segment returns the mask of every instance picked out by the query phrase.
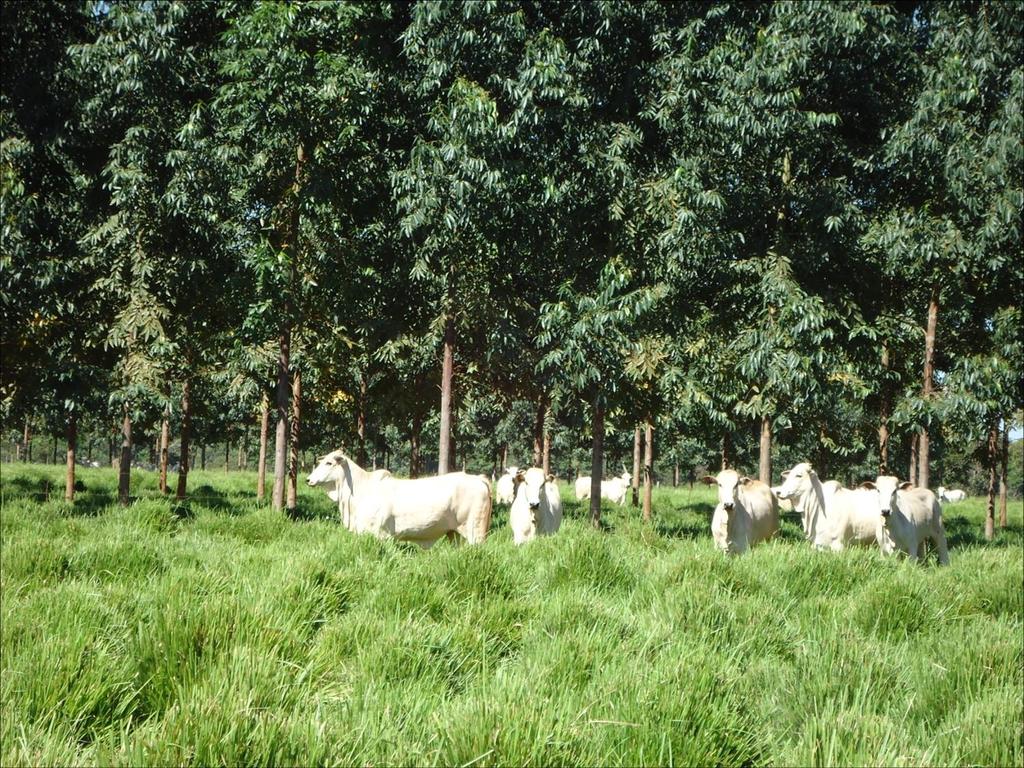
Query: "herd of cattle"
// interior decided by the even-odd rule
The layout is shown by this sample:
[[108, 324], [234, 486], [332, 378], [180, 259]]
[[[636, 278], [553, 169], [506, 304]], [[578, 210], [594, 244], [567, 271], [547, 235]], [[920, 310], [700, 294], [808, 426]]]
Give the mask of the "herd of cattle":
[[[805, 538], [816, 548], [838, 551], [852, 545], [878, 545], [886, 556], [901, 551], [917, 561], [923, 544], [931, 540], [941, 565], [949, 564], [948, 552], [939, 501], [961, 501], [965, 492], [940, 487], [938, 495], [885, 474], [852, 490], [835, 481], [821, 481], [810, 464], [802, 462], [783, 474], [783, 485], [774, 488], [728, 469], [702, 479], [705, 483], [717, 486], [718, 500], [710, 526], [716, 547], [729, 554], [742, 554], [758, 543], [771, 539], [779, 529], [780, 500], [800, 514]], [[490, 529], [492, 508], [491, 485], [488, 477], [461, 472], [416, 479], [397, 479], [385, 470], [365, 471], [338, 449], [323, 458], [309, 476], [308, 485], [324, 488], [337, 504], [341, 523], [351, 531], [415, 542], [427, 549], [443, 537], [481, 544]], [[515, 544], [522, 544], [537, 536], [557, 533], [562, 522], [562, 503], [555, 477], [538, 468], [510, 468], [496, 481], [496, 502], [509, 505], [509, 523]], [[626, 471], [621, 476], [601, 481], [601, 497], [624, 505], [632, 476]], [[589, 499], [591, 478], [577, 478], [575, 486], [577, 499]]]

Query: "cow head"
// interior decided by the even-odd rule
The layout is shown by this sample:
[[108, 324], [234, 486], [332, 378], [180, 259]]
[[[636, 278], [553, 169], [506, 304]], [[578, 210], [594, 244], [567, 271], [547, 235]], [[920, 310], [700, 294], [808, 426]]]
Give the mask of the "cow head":
[[816, 475], [810, 463], [804, 462], [796, 465], [790, 470], [782, 472], [783, 483], [778, 488], [776, 494], [779, 499], [791, 500], [798, 497], [802, 497], [811, 492], [813, 485], [813, 479]]
[[866, 481], [860, 484], [859, 488], [875, 491], [878, 497], [879, 511], [884, 521], [898, 505], [897, 492], [914, 487], [908, 482], [900, 482], [899, 478], [892, 476], [879, 475], [874, 482]]
[[307, 484], [311, 487], [326, 487], [333, 500], [347, 501], [351, 491], [351, 482], [344, 482], [350, 475], [348, 464], [349, 460], [341, 450], [337, 450], [323, 457], [307, 478]]
[[738, 501], [740, 489], [752, 481], [749, 477], [741, 476], [733, 470], [726, 469], [721, 471], [717, 476], [706, 476], [701, 480], [707, 485], [717, 485], [719, 502], [726, 512], [731, 512]]
[[518, 498], [520, 493], [534, 515], [540, 507], [541, 497], [546, 482], [553, 479], [553, 475], [545, 476], [542, 469], [533, 467], [526, 470], [518, 470], [514, 477], [515, 489], [514, 495]]
[[630, 485], [632, 477], [631, 473], [624, 469], [620, 477], [624, 485]]

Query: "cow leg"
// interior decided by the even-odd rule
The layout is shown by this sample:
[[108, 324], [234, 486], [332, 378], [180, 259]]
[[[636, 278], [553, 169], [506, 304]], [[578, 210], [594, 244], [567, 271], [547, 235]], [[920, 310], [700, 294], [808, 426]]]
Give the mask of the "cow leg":
[[912, 562], [918, 562], [919, 558], [920, 542], [915, 540], [910, 546], [908, 553], [908, 559]]
[[462, 542], [462, 537], [459, 531], [453, 530], [449, 530], [445, 535], [449, 543], [455, 546], [459, 546]]
[[944, 531], [940, 531], [934, 538], [938, 559], [939, 565], [949, 565], [949, 557], [947, 543], [945, 538]]

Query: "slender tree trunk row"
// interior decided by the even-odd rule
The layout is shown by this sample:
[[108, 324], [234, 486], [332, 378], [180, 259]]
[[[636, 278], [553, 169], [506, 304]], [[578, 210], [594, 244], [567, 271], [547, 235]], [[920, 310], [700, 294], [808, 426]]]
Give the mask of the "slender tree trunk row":
[[442, 360], [441, 399], [439, 433], [438, 474], [443, 475], [450, 471], [449, 464], [451, 448], [452, 415], [451, 410], [455, 338], [455, 330], [454, 319], [450, 315], [445, 321]]
[[985, 525], [985, 539], [991, 541], [994, 536], [995, 510], [995, 501], [997, 477], [997, 466], [999, 458], [999, 439], [998, 420], [993, 420], [989, 426], [986, 456], [989, 475]]
[[633, 460], [631, 484], [631, 503], [634, 508], [638, 507], [640, 503], [639, 498], [640, 476], [641, 466], [641, 458], [643, 442], [643, 433], [640, 425], [636, 425], [634, 429]]
[[262, 503], [265, 496], [266, 474], [267, 445], [268, 441], [270, 407], [268, 394], [264, 391], [261, 398], [260, 423], [260, 434], [259, 455], [257, 471], [257, 500]]
[[644, 488], [643, 503], [643, 520], [648, 523], [651, 519], [652, 509], [652, 494], [654, 478], [653, 471], [653, 458], [654, 454], [653, 447], [654, 434], [653, 417], [648, 413], [645, 428]]
[[297, 503], [297, 482], [300, 460], [300, 447], [301, 405], [302, 394], [301, 381], [301, 371], [295, 370], [292, 379], [292, 412], [289, 469], [287, 499], [287, 509], [290, 513], [294, 513]]
[[181, 407], [182, 422], [181, 429], [180, 448], [181, 456], [175, 497], [177, 501], [182, 501], [186, 498], [187, 490], [187, 479], [190, 463], [191, 411], [190, 395], [191, 391], [191, 381], [186, 377], [182, 384]]
[[132, 442], [131, 422], [129, 406], [125, 403], [122, 427], [122, 439], [119, 469], [118, 497], [121, 504], [126, 506], [129, 502], [130, 484], [130, 469]]
[[[926, 402], [930, 401], [933, 390], [935, 344], [939, 303], [939, 287], [936, 282], [932, 287], [929, 303], [926, 329], [922, 395]], [[924, 488], [929, 487], [930, 477], [929, 471], [930, 447], [929, 427], [926, 425], [920, 434], [919, 440], [917, 478], [916, 484]]]
[[590, 516], [593, 527], [600, 528], [601, 501], [601, 479], [603, 474], [604, 407], [600, 391], [594, 397], [592, 417], [592, 460], [591, 477]]
[[772, 475], [771, 455], [772, 435], [771, 429], [772, 425], [771, 418], [767, 415], [763, 415], [761, 419], [761, 425], [759, 451], [759, 480], [766, 484], [771, 485]]
[[66, 468], [65, 497], [65, 501], [72, 502], [74, 498], [75, 487], [75, 457], [77, 446], [77, 411], [71, 410], [68, 414], [66, 437], [67, 443]]
[[168, 494], [167, 478], [169, 459], [170, 419], [170, 410], [168, 406], [165, 410], [161, 425], [159, 457], [159, 468], [160, 473], [159, 488], [162, 494]]

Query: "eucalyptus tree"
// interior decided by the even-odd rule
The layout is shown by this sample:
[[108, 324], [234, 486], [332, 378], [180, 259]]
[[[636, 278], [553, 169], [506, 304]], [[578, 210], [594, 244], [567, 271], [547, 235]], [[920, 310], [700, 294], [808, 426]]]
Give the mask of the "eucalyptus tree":
[[219, 178], [210, 171], [211, 130], [206, 108], [216, 86], [214, 56], [220, 26], [215, 3], [143, 2], [97, 5], [96, 38], [72, 49], [89, 97], [82, 110], [83, 128], [107, 137], [107, 161], [101, 178], [109, 196], [101, 219], [82, 240], [106, 270], [96, 285], [116, 306], [116, 315], [105, 340], [118, 355], [112, 399], [124, 406], [120, 494], [126, 500], [131, 448], [131, 420], [151, 403], [168, 404], [167, 379], [181, 379], [182, 455], [176, 496], [183, 499], [187, 488], [191, 372], [202, 365], [218, 329], [223, 325], [226, 302], [210, 302], [208, 297], [230, 277], [231, 266], [221, 241], [226, 230], [218, 214]]
[[219, 14], [229, 23], [219, 52], [221, 72], [225, 80], [213, 104], [223, 135], [222, 166], [229, 173], [239, 216], [247, 222], [252, 245], [245, 257], [256, 286], [248, 314], [274, 320], [278, 352], [276, 400], [277, 419], [273, 505], [277, 510], [283, 507], [292, 399], [292, 338], [295, 327], [303, 322], [321, 281], [348, 273], [336, 249], [311, 247], [325, 238], [337, 238], [348, 231], [348, 204], [358, 193], [364, 147], [362, 129], [377, 87], [375, 74], [361, 65], [360, 21], [380, 11], [376, 6], [345, 3], [260, 3], [222, 3]]
[[0, 351], [4, 360], [0, 377], [0, 410], [4, 419], [26, 418], [38, 404], [49, 403], [67, 438], [66, 500], [73, 500], [76, 444], [80, 425], [103, 391], [110, 360], [102, 345], [112, 317], [97, 284], [106, 267], [79, 243], [95, 217], [102, 194], [95, 181], [105, 160], [104, 132], [85, 132], [77, 118], [87, 92], [68, 48], [90, 39], [97, 22], [78, 2], [55, 2], [4, 7], [2, 21], [2, 92], [0, 96], [0, 181], [2, 185], [2, 252], [0, 256], [0, 302], [4, 318]]
[[563, 286], [560, 300], [543, 305], [538, 341], [547, 351], [540, 363], [540, 368], [559, 371], [559, 396], [580, 396], [591, 404], [592, 455], [590, 512], [592, 524], [599, 528], [605, 412], [627, 386], [626, 357], [635, 341], [630, 335], [634, 321], [652, 308], [661, 294], [658, 287], [632, 286], [633, 273], [621, 259], [610, 259], [601, 271], [595, 293], [581, 295], [569, 285]]
[[495, 297], [504, 294], [498, 233], [509, 212], [502, 154], [514, 137], [516, 126], [509, 116], [500, 86], [514, 71], [526, 32], [524, 12], [515, 4], [474, 3], [445, 5], [421, 2], [413, 7], [409, 25], [402, 35], [405, 53], [411, 63], [412, 89], [418, 99], [417, 134], [406, 165], [394, 174], [394, 186], [404, 232], [415, 243], [414, 258], [409, 274], [436, 311], [432, 327], [442, 347], [440, 423], [438, 467], [441, 475], [449, 470], [454, 366], [459, 333], [478, 331], [480, 320], [494, 314]]
[[[1022, 186], [1021, 112], [1024, 75], [1020, 62], [1024, 56], [1024, 11], [1019, 4], [939, 2], [916, 6], [913, 29], [921, 42], [918, 48], [919, 84], [914, 90], [911, 113], [892, 130], [878, 160], [891, 182], [867, 241], [883, 253], [887, 270], [900, 285], [903, 300], [912, 302], [923, 334], [923, 373], [917, 405], [921, 427], [917, 477], [918, 485], [929, 484], [930, 430], [942, 411], [940, 394], [936, 389], [936, 367], [942, 363], [940, 308], [955, 325], [957, 311], [964, 303], [986, 299], [977, 289], [1005, 292], [1017, 274], [1011, 268], [1021, 249], [1020, 211], [1024, 205]], [[945, 336], [955, 346], [956, 331]], [[983, 323], [995, 321], [991, 314]]]

